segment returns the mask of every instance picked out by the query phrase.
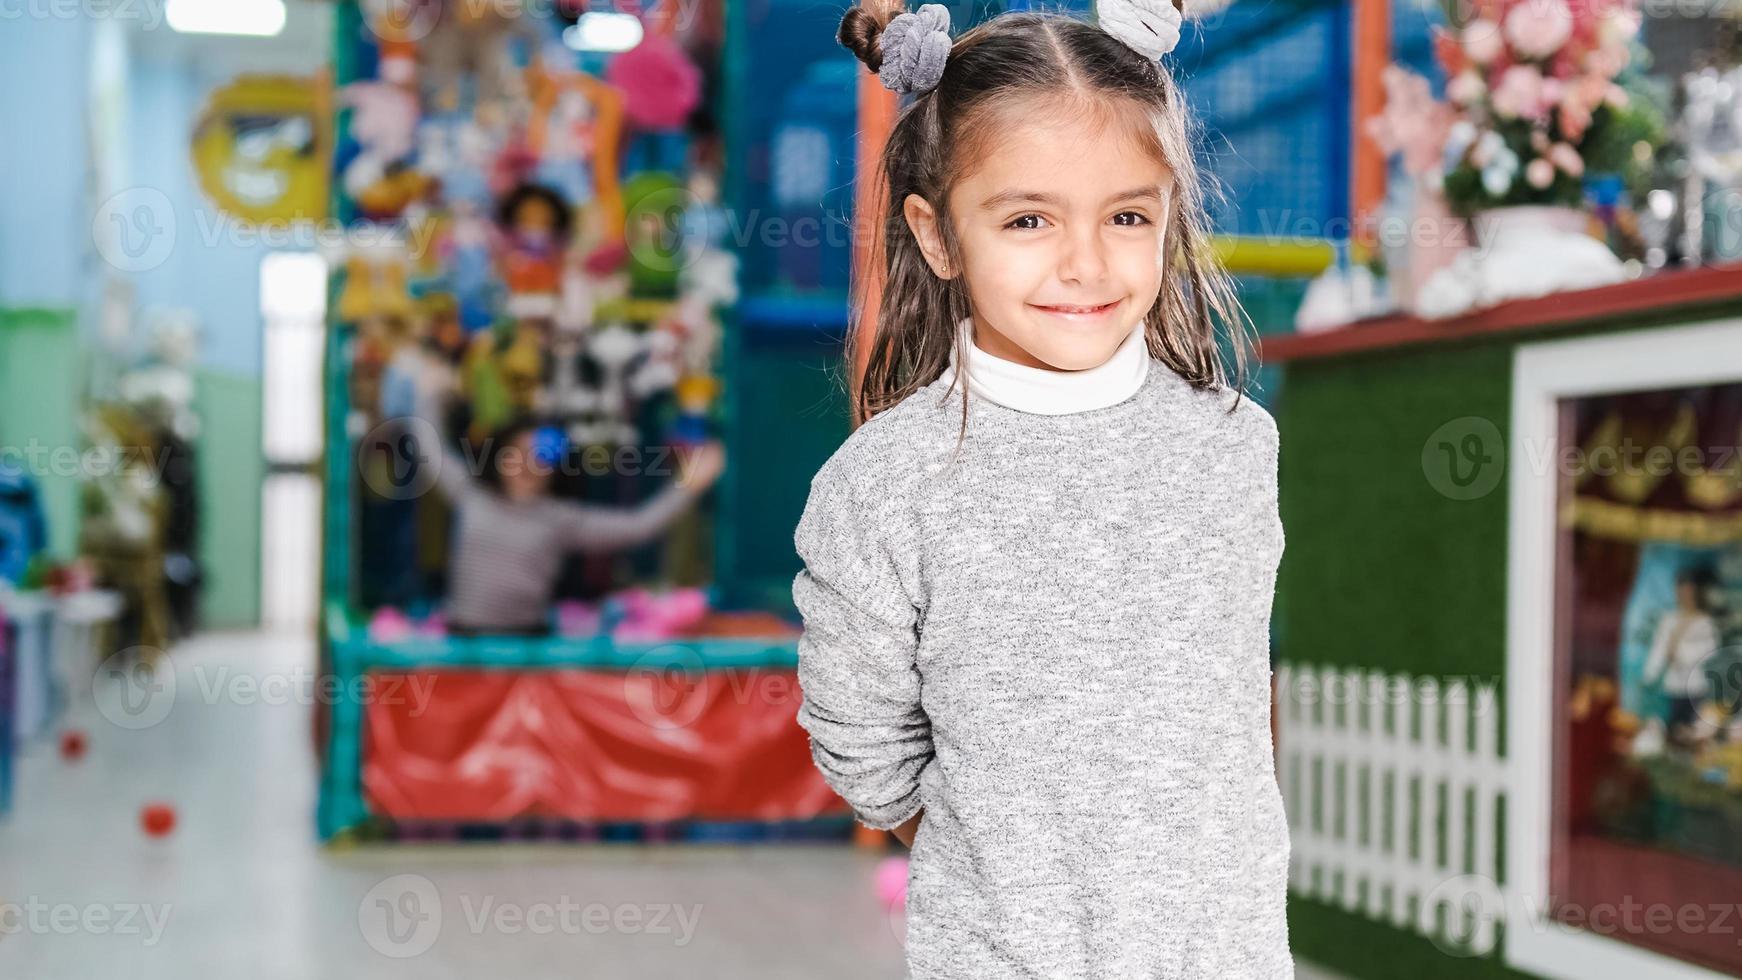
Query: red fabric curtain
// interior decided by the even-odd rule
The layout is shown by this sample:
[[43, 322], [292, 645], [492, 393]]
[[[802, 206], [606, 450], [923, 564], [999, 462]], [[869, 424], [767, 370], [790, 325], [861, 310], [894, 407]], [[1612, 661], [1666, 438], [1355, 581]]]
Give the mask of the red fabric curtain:
[[789, 669], [716, 670], [697, 673], [620, 672], [568, 669], [529, 671], [448, 670], [375, 675], [365, 715], [363, 785], [371, 812], [396, 819], [497, 822], [528, 816], [621, 821], [800, 819], [846, 813], [846, 804], [827, 786], [811, 760], [807, 734], [795, 723], [800, 694], [795, 673]]

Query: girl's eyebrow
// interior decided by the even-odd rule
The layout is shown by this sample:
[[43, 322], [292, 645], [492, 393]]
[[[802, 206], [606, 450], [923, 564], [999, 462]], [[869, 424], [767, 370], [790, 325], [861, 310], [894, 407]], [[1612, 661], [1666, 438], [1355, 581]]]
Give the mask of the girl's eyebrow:
[[[1011, 189], [994, 194], [981, 204], [983, 210], [995, 210], [1012, 204], [1025, 203], [1039, 203], [1060, 206], [1064, 203], [1062, 197], [1046, 192]], [[1147, 185], [1113, 194], [1107, 198], [1104, 206], [1123, 201], [1138, 199], [1146, 199], [1160, 202], [1161, 194], [1158, 185]]]

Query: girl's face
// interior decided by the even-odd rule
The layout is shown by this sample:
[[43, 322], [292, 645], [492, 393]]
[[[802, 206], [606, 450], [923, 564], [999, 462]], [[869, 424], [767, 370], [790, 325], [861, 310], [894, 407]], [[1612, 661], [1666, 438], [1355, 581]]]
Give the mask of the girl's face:
[[525, 500], [539, 497], [547, 493], [551, 480], [552, 470], [549, 464], [542, 462], [536, 455], [535, 432], [524, 431], [517, 434], [509, 446], [505, 448], [499, 463], [503, 495], [511, 500]]
[[1128, 127], [1103, 111], [1056, 111], [1056, 105], [1032, 104], [1004, 109], [1007, 125], [991, 127], [994, 143], [983, 160], [951, 189], [949, 203], [964, 267], [951, 269], [938, 232], [935, 212], [924, 199], [912, 194], [904, 203], [905, 214], [934, 272], [943, 278], [965, 277], [978, 346], [996, 356], [1041, 369], [1080, 370], [1103, 364], [1157, 300], [1165, 267], [1165, 232], [1172, 199], [1173, 175]]

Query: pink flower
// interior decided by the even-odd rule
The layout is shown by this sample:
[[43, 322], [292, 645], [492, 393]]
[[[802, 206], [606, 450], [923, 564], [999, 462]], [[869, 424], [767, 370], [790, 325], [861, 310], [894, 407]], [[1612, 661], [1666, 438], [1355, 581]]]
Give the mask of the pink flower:
[[1571, 145], [1565, 142], [1556, 142], [1548, 150], [1547, 157], [1554, 165], [1571, 176], [1576, 178], [1581, 176], [1584, 171], [1584, 164], [1581, 156]]
[[1566, 85], [1564, 95], [1559, 104], [1559, 120], [1562, 133], [1569, 142], [1578, 142], [1591, 123], [1594, 111], [1609, 95], [1609, 90], [1617, 87], [1600, 75], [1581, 75]]
[[1480, 64], [1489, 64], [1502, 52], [1502, 39], [1499, 25], [1490, 20], [1478, 18], [1469, 22], [1464, 28], [1461, 35], [1462, 46], [1470, 59]]
[[1641, 13], [1637, 10], [1624, 7], [1612, 7], [1600, 13], [1596, 26], [1598, 44], [1607, 47], [1621, 47], [1637, 36], [1641, 23]]
[[1525, 169], [1525, 178], [1530, 185], [1538, 189], [1546, 189], [1553, 182], [1555, 175], [1555, 168], [1548, 160], [1540, 157], [1531, 160]]
[[1539, 69], [1530, 65], [1513, 65], [1505, 70], [1492, 91], [1491, 102], [1496, 113], [1505, 118], [1522, 117], [1532, 119], [1539, 118], [1544, 110], [1543, 95], [1543, 79]]
[[1448, 98], [1457, 105], [1469, 106], [1480, 100], [1487, 90], [1486, 85], [1479, 73], [1473, 70], [1467, 70], [1460, 73], [1448, 82], [1446, 92]]
[[1412, 176], [1422, 176], [1439, 164], [1453, 114], [1451, 108], [1432, 97], [1430, 83], [1424, 78], [1394, 64], [1382, 70], [1382, 83], [1386, 91], [1386, 102], [1382, 112], [1366, 121], [1365, 131], [1387, 155], [1402, 153], [1405, 171]]
[[1574, 24], [1572, 13], [1565, 0], [1526, 0], [1513, 8], [1506, 16], [1504, 22], [1504, 35], [1514, 50], [1523, 57], [1533, 59], [1544, 59], [1555, 53], [1571, 36]]
[[1593, 119], [1589, 108], [1575, 101], [1570, 100], [1559, 107], [1559, 127], [1568, 140], [1580, 140]]
[[1544, 77], [1540, 93], [1540, 101], [1545, 108], [1560, 103], [1563, 99], [1566, 92], [1566, 86], [1562, 79], [1555, 77]]
[[1600, 46], [1590, 50], [1585, 57], [1582, 67], [1589, 73], [1606, 78], [1613, 78], [1625, 68], [1630, 58], [1628, 50], [1624, 47], [1612, 46]]

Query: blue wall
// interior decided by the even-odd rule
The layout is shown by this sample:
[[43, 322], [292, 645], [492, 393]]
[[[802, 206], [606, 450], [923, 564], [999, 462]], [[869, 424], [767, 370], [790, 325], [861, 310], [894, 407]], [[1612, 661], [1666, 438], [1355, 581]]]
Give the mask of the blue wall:
[[[43, 308], [63, 312], [84, 340], [53, 368], [0, 391], [0, 419], [12, 417], [12, 429], [0, 428], [0, 441], [76, 443], [74, 425], [85, 390], [77, 362], [94, 347], [103, 284], [116, 279], [132, 283], [136, 332], [152, 307], [191, 308], [201, 324], [198, 380], [202, 420], [200, 482], [205, 545], [201, 557], [209, 579], [204, 615], [210, 625], [246, 625], [258, 618], [261, 336], [258, 277], [266, 245], [243, 241], [198, 189], [188, 159], [189, 138], [200, 107], [213, 87], [229, 81], [228, 69], [213, 69], [194, 60], [143, 56], [134, 47], [140, 36], [125, 25], [82, 18], [42, 18], [10, 23], [0, 34], [0, 287], [0, 309]], [[107, 261], [97, 239], [111, 217], [103, 203], [118, 192], [149, 203], [156, 228], [174, 230], [174, 245], [141, 268], [121, 268]], [[44, 491], [56, 521], [51, 531], [57, 556], [70, 556], [75, 539], [76, 481], [47, 476]], [[32, 419], [44, 424], [13, 432]]]
[[132, 66], [128, 113], [129, 185], [159, 190], [168, 200], [176, 234], [175, 245], [164, 264], [134, 274], [139, 307], [176, 306], [194, 310], [202, 326], [201, 367], [233, 375], [257, 378], [261, 370], [261, 336], [259, 312], [259, 267], [268, 247], [236, 235], [234, 226], [206, 198], [196, 183], [187, 153], [196, 116], [211, 90], [230, 79], [206, 76], [197, 66], [137, 59]]
[[0, 306], [68, 308], [81, 304], [93, 257], [85, 193], [90, 170], [86, 107], [93, 23], [81, 18], [44, 18], [25, 22], [10, 22], [0, 33], [0, 169]]

